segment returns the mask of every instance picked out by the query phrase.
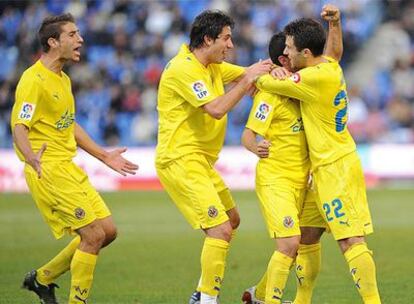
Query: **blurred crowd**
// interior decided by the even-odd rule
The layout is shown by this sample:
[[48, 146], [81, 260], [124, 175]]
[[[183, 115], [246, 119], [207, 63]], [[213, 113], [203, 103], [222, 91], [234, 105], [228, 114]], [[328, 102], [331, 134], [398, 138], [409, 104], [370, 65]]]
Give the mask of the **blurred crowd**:
[[[282, 29], [291, 20], [301, 17], [318, 17], [324, 2], [320, 0], [183, 0], [179, 1], [133, 0], [99, 0], [77, 1], [62, 0], [34, 1], [2, 1], [0, 6], [0, 147], [11, 147], [11, 138], [9, 124], [10, 111], [14, 100], [15, 87], [22, 72], [40, 56], [40, 49], [36, 34], [41, 21], [47, 15], [69, 12], [74, 15], [85, 42], [80, 63], [67, 66], [66, 71], [71, 77], [77, 108], [76, 119], [98, 143], [106, 145], [144, 146], [156, 144], [157, 122], [156, 104], [157, 96], [157, 86], [164, 66], [176, 53], [181, 44], [186, 42], [193, 17], [206, 8], [225, 10], [235, 19], [236, 25], [233, 33], [235, 48], [228, 61], [245, 66], [267, 56], [267, 45], [272, 33]], [[350, 114], [349, 127], [358, 142], [414, 142], [414, 1], [357, 0], [341, 1], [329, 1], [338, 5], [342, 9], [344, 38], [344, 57], [341, 63], [346, 71], [361, 58], [364, 47], [384, 24], [396, 24], [399, 30], [400, 37], [396, 37], [407, 50], [405, 56], [388, 56], [387, 63], [374, 72], [375, 77], [364, 86], [354, 84], [348, 87], [350, 103]], [[251, 106], [251, 98], [246, 96], [230, 114], [226, 144], [238, 144]], [[371, 54], [376, 57], [382, 54]]]

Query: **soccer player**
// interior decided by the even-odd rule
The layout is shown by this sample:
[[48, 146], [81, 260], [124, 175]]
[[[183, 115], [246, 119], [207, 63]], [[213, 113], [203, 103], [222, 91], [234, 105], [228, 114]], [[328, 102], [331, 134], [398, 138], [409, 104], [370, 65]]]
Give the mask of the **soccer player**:
[[83, 41], [72, 15], [64, 14], [45, 18], [42, 23], [38, 33], [43, 52], [39, 60], [24, 72], [17, 86], [14, 106], [12, 112], [11, 125], [16, 153], [21, 160], [25, 162], [24, 173], [30, 191], [44, 219], [50, 227], [55, 237], [60, 238], [66, 233], [77, 235], [73, 239], [58, 255], [41, 267], [28, 273], [23, 281], [23, 287], [37, 294], [42, 303], [52, 304], [57, 302], [54, 290], [56, 286], [55, 280], [68, 269], [71, 273], [71, 282], [69, 303], [86, 303], [90, 292], [95, 266], [100, 249], [109, 244], [116, 238], [116, 228], [109, 210], [100, 196], [90, 183], [84, 171], [74, 164], [72, 160], [76, 153], [76, 146], [80, 147], [122, 175], [135, 174], [138, 166], [121, 157], [126, 148], [107, 151], [97, 145], [75, 121], [75, 104], [69, 77], [61, 70], [67, 61], [79, 62]]
[[[326, 38], [324, 30], [321, 24], [314, 19], [302, 18], [289, 23], [284, 30], [286, 37], [286, 46], [284, 53], [290, 59], [292, 68], [297, 71], [289, 79], [283, 80], [274, 79], [269, 75], [260, 77], [257, 82], [258, 89], [300, 100], [302, 116], [309, 149], [314, 181], [317, 194], [317, 204], [344, 255], [357, 288], [364, 303], [376, 304], [381, 302], [377, 286], [375, 266], [372, 253], [368, 248], [364, 236], [373, 232], [373, 228], [365, 191], [365, 184], [361, 164], [356, 151], [356, 146], [346, 126], [348, 115], [346, 85], [342, 70], [338, 62], [340, 57], [334, 58], [323, 55]], [[331, 26], [335, 27], [337, 31], [341, 32], [339, 9], [335, 14], [324, 16]]]
[[[301, 280], [298, 285], [295, 303], [300, 304], [311, 303], [312, 293], [316, 278], [320, 271], [321, 257], [320, 237], [325, 229], [326, 225], [316, 205], [313, 192], [307, 188], [310, 166], [307, 144], [301, 116], [299, 102], [282, 96], [265, 92], [259, 92], [254, 98], [254, 102], [242, 138], [242, 142], [245, 147], [259, 157], [256, 172], [256, 191], [259, 198], [262, 211], [271, 238], [275, 239], [277, 249], [273, 254], [268, 265], [267, 271], [257, 285], [245, 291], [242, 298], [243, 303], [252, 304], [269, 303], [280, 303], [290, 269], [296, 258], [296, 277]], [[285, 34], [281, 32], [274, 35], [269, 43], [269, 54], [272, 62], [289, 70], [290, 66], [289, 59], [282, 54], [285, 47]], [[257, 142], [258, 134], [262, 138]], [[305, 237], [301, 241], [301, 233]]]
[[[267, 60], [254, 64], [246, 69], [224, 62], [227, 52], [233, 48], [232, 36], [233, 20], [221, 11], [205, 11], [196, 17], [192, 25], [189, 45], [183, 45], [178, 53], [166, 66], [161, 78], [158, 95], [158, 107], [159, 119], [158, 142], [156, 153], [156, 167], [161, 183], [173, 201], [189, 223], [195, 229], [202, 229], [206, 236], [201, 255], [201, 276], [197, 290], [200, 294], [200, 301], [196, 293], [190, 301], [194, 303], [216, 303], [224, 274], [226, 257], [233, 231], [239, 224], [239, 215], [229, 190], [214, 167], [224, 141], [227, 118], [226, 114], [252, 86], [255, 78], [270, 71], [271, 61]], [[224, 85], [233, 82], [238, 82], [225, 94]]]

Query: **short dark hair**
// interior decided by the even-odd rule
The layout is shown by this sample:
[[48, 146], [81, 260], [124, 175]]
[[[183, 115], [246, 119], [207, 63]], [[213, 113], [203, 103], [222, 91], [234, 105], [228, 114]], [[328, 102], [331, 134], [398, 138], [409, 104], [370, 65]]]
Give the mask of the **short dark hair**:
[[207, 36], [213, 39], [217, 39], [222, 30], [226, 26], [230, 26], [230, 28], [234, 28], [234, 22], [232, 18], [221, 11], [217, 10], [206, 10], [197, 16], [194, 21], [191, 27], [190, 36], [190, 42], [189, 46], [191, 50], [198, 48], [203, 45], [204, 41], [204, 37]]
[[294, 40], [294, 43], [298, 51], [302, 51], [303, 49], [307, 48], [311, 51], [314, 56], [319, 56], [323, 54], [325, 44], [326, 40], [326, 35], [325, 31], [323, 27], [319, 22], [314, 19], [308, 18], [302, 18], [291, 22], [284, 28], [284, 32], [286, 36], [292, 36]]
[[269, 56], [273, 63], [282, 66], [278, 59], [279, 56], [283, 56], [284, 54], [286, 35], [282, 32], [278, 32], [272, 36], [270, 41], [269, 44]]
[[50, 48], [48, 41], [49, 38], [59, 39], [60, 35], [62, 32], [62, 25], [69, 23], [75, 23], [75, 18], [69, 13], [56, 16], [49, 16], [44, 19], [39, 29], [38, 34], [39, 40], [41, 45], [44, 52], [48, 52]]

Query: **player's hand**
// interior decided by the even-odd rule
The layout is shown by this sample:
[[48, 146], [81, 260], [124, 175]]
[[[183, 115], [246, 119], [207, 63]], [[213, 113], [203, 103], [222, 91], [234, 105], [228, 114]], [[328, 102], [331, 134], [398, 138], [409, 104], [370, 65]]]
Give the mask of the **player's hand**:
[[109, 167], [120, 174], [124, 176], [128, 174], [135, 175], [139, 167], [138, 165], [131, 162], [126, 159], [121, 155], [128, 150], [125, 147], [123, 148], [118, 148], [112, 151], [108, 152], [104, 159], [102, 161]]
[[261, 158], [267, 158], [269, 155], [269, 148], [271, 144], [270, 143], [268, 140], [261, 140], [257, 145], [257, 151], [256, 155]]
[[267, 60], [261, 60], [258, 62], [250, 66], [246, 69], [246, 76], [250, 82], [254, 82], [259, 76], [269, 73], [271, 69], [273, 64], [271, 60], [269, 59], [265, 59]]
[[340, 19], [340, 12], [339, 8], [334, 5], [330, 4], [325, 4], [327, 5], [324, 5], [321, 12], [321, 16], [325, 21], [332, 22], [338, 22]]
[[276, 79], [283, 80], [288, 78], [293, 74], [285, 68], [283, 67], [275, 67], [277, 68], [273, 68], [270, 73], [272, 77]]
[[47, 145], [45, 142], [41, 147], [37, 153], [33, 154], [33, 157], [29, 158], [31, 159], [26, 159], [26, 161], [29, 165], [33, 167], [37, 174], [39, 179], [41, 178], [41, 159], [43, 154], [47, 147]]

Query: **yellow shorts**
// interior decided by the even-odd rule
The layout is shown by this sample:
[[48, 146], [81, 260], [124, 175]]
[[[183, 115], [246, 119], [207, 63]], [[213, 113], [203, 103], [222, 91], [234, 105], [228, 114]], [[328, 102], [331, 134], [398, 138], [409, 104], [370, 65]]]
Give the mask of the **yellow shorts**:
[[365, 184], [362, 168], [359, 158], [355, 151], [330, 164], [318, 168], [313, 173], [316, 190], [319, 196], [318, 205], [335, 239], [338, 240], [356, 236], [363, 236], [373, 232], [373, 226], [367, 200]]
[[256, 185], [256, 191], [259, 198], [261, 209], [271, 238], [275, 238], [288, 237], [297, 235], [301, 235], [300, 227], [317, 227], [324, 228], [327, 226], [322, 217], [316, 204], [313, 192], [304, 188], [298, 188], [288, 183], [278, 184]]
[[206, 156], [199, 154], [189, 154], [171, 162], [166, 166], [157, 166], [157, 173], [161, 183], [168, 194], [189, 223], [195, 229], [204, 229], [214, 227], [229, 220], [228, 216], [226, 212], [236, 206], [228, 188], [220, 176]]
[[46, 162], [42, 163], [42, 177], [39, 179], [36, 172], [31, 166], [26, 164], [24, 170], [27, 184], [32, 195], [44, 219], [50, 227], [55, 237], [60, 238], [66, 233], [72, 234], [75, 230], [85, 226], [97, 219], [101, 219], [111, 215], [110, 211], [98, 193], [90, 183], [87, 176], [84, 171], [71, 161], [59, 161], [55, 162]]

